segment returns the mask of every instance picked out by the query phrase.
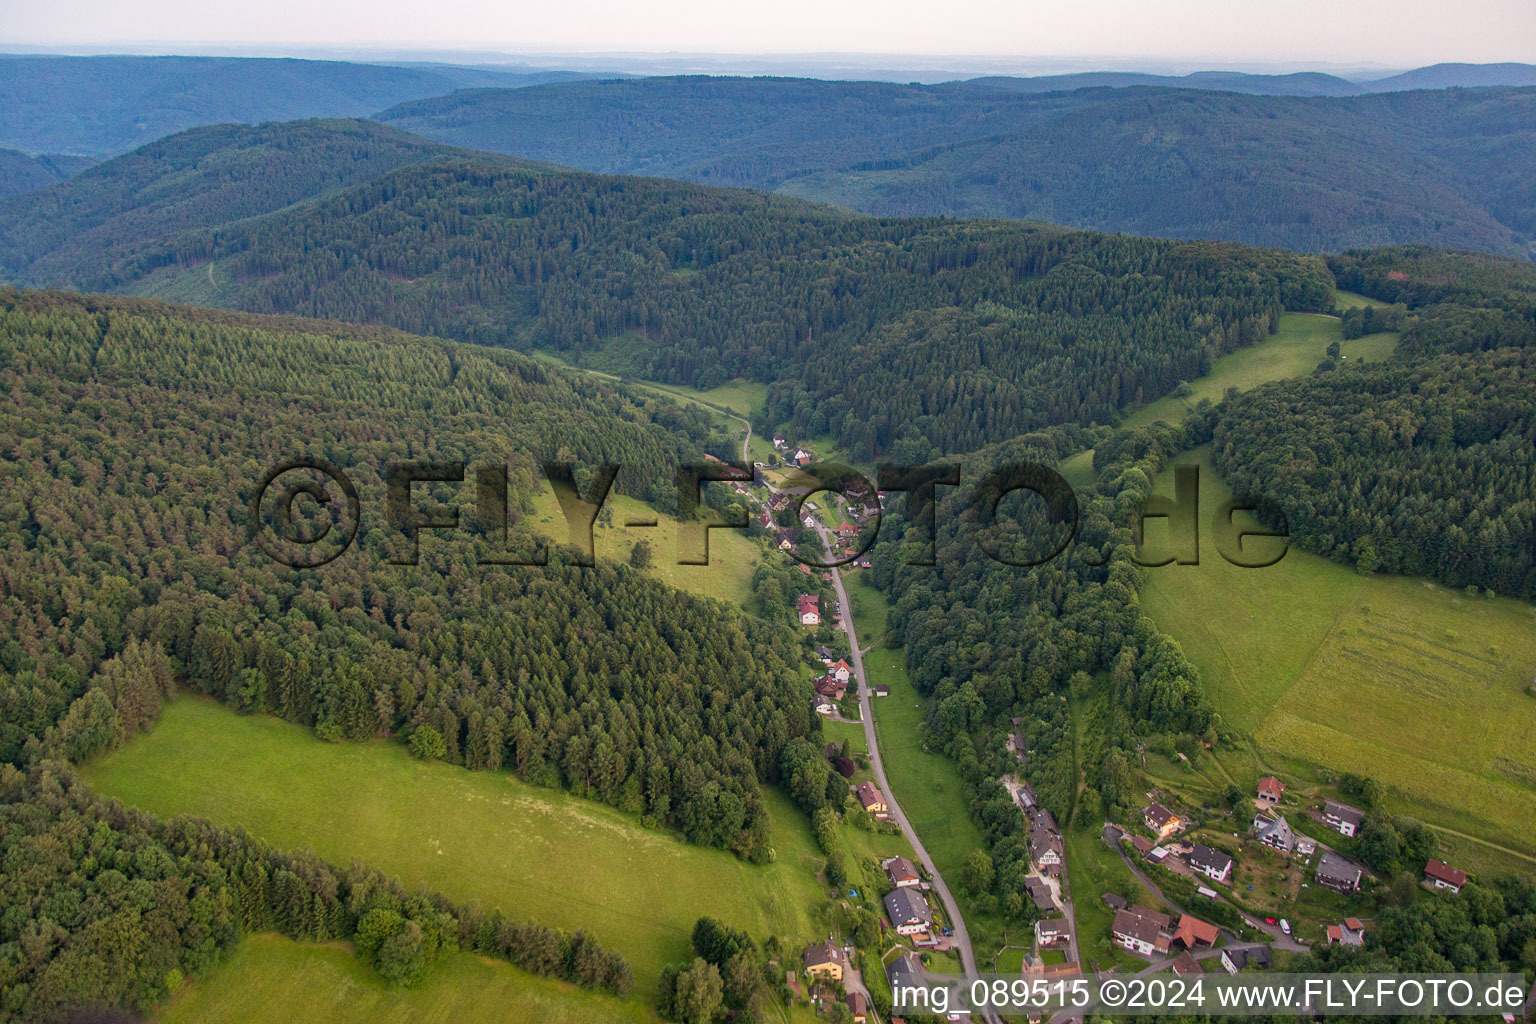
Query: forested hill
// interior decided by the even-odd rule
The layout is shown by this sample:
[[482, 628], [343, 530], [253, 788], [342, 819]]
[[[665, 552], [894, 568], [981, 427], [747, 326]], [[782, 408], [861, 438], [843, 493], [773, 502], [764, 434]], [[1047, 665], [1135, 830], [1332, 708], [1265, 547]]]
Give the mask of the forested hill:
[[[661, 179], [611, 177], [459, 159], [400, 168], [334, 194], [268, 214], [112, 249], [111, 267], [68, 247], [44, 253], [12, 276], [21, 282], [140, 292], [250, 310], [387, 324], [411, 331], [524, 349], [540, 347], [619, 368], [650, 378], [709, 386], [735, 375], [771, 383], [768, 416], [809, 437], [829, 432], [859, 456], [892, 451], [898, 440], [957, 453], [1052, 422], [1106, 422], [1202, 373], [1213, 357], [1264, 337], [1281, 309], [1322, 309], [1332, 283], [1320, 259], [1230, 245], [1116, 237], [1013, 222], [873, 219], [758, 192], [712, 188]], [[47, 193], [95, 218], [91, 188], [117, 173], [115, 160]], [[28, 245], [37, 216], [18, 200], [0, 222], [0, 235]], [[115, 231], [134, 214], [118, 212], [101, 230]], [[324, 129], [305, 122], [294, 128], [302, 137]]]
[[1526, 256], [1536, 238], [1531, 177], [1516, 170], [1536, 163], [1536, 90], [1506, 88], [1331, 97], [1263, 96], [1169, 88], [1094, 88], [1041, 94], [982, 82], [930, 86], [804, 80], [685, 77], [557, 84], [526, 90], [474, 90], [402, 104], [378, 115], [385, 122], [442, 141], [598, 171], [668, 175], [701, 182], [775, 189], [886, 216], [940, 215], [1027, 218], [1102, 230], [1191, 238], [1214, 238], [1310, 251], [1413, 242]]
[[35, 190], [65, 179], [95, 162], [86, 158], [47, 155], [35, 157], [12, 150], [0, 149], [0, 199], [14, 194]]
[[1536, 599], [1536, 293], [1536, 265], [1418, 249], [1345, 253], [1330, 261], [1341, 282], [1394, 306], [1350, 312], [1344, 319], [1346, 336], [1399, 328], [1403, 338], [1393, 362], [1364, 365], [1326, 361], [1312, 377], [1267, 385], [1222, 406], [1215, 427], [1215, 462], [1237, 490], [1274, 497], [1299, 545], [1362, 570], [1427, 576], [1449, 585]]
[[303, 117], [360, 117], [409, 99], [445, 94], [461, 87], [512, 87], [582, 76], [527, 68], [502, 71], [444, 65], [405, 67], [334, 61], [265, 58], [107, 55], [98, 56], [0, 55], [0, 145], [31, 153], [48, 152], [107, 157], [190, 127], [236, 121], [250, 123]]
[[[117, 260], [169, 235], [199, 228], [209, 228], [272, 211], [373, 178], [401, 166], [468, 155], [463, 151], [364, 120], [337, 119], [251, 125], [225, 124], [198, 128], [158, 141], [90, 169], [59, 186], [0, 202], [0, 279], [96, 281], [105, 278]], [[485, 157], [515, 163], [510, 157]]]
[[[675, 493], [675, 466], [711, 438], [702, 413], [628, 393], [511, 353], [363, 328], [66, 294], [2, 291], [0, 304], [0, 426], [6, 482], [0, 580], [0, 762], [29, 763], [42, 753], [79, 761], [153, 721], [161, 696], [123, 682], [147, 651], [163, 652], [175, 681], [246, 711], [275, 713], [334, 740], [426, 734], [418, 748], [474, 769], [507, 766], [531, 782], [563, 786], [673, 826], [692, 840], [760, 859], [768, 855], [768, 822], [757, 784], [775, 779], [782, 745], [817, 729], [785, 629], [671, 589], [625, 566], [576, 567], [557, 551], [544, 569], [481, 564], [487, 559], [530, 558], [537, 547], [524, 523], [541, 460], [574, 461], [579, 484], [599, 462], [623, 465], [617, 488], [660, 503]], [[362, 506], [356, 545], [322, 569], [296, 571], [274, 561], [248, 535], [248, 508], [265, 470], [294, 457], [329, 459], [353, 480]], [[386, 518], [385, 465], [392, 460], [507, 465], [511, 491], [507, 540], [481, 521], [472, 472], [452, 491], [417, 486], [415, 507], [464, 506], [461, 532], [421, 537], [419, 566], [395, 565], [410, 543]]]

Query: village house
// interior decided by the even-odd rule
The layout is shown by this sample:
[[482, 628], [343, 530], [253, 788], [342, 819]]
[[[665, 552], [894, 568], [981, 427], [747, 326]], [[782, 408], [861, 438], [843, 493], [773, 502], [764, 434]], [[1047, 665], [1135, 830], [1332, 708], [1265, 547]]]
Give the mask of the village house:
[[1350, 837], [1357, 835], [1362, 824], [1364, 816], [1363, 812], [1354, 807], [1331, 800], [1325, 800], [1323, 818], [1327, 826], [1345, 836]]
[[775, 433], [772, 437], [772, 446], [776, 449], [782, 449], [786, 447], [787, 442], [785, 436], [779, 433]]
[[826, 646], [818, 645], [814, 650], [817, 657], [822, 661], [824, 665], [830, 665], [834, 658], [834, 652]]
[[1031, 830], [1029, 844], [1029, 853], [1032, 864], [1042, 873], [1059, 874], [1062, 862], [1063, 847], [1060, 838], [1048, 829], [1036, 827]]
[[1220, 932], [1216, 926], [1185, 914], [1180, 917], [1178, 925], [1169, 944], [1182, 943], [1185, 949], [1192, 950], [1200, 946], [1210, 947], [1215, 945]]
[[843, 949], [830, 939], [806, 948], [802, 955], [805, 973], [812, 978], [837, 982], [842, 982], [847, 962]]
[[910, 888], [898, 888], [884, 897], [884, 906], [891, 924], [898, 934], [910, 936], [927, 933], [932, 927], [932, 914], [927, 902], [920, 893]]
[[1423, 873], [1426, 881], [1431, 884], [1437, 889], [1448, 889], [1453, 893], [1458, 893], [1460, 889], [1467, 881], [1467, 876], [1465, 872], [1452, 868], [1439, 860], [1431, 859], [1426, 863]]
[[1319, 860], [1316, 869], [1316, 879], [1319, 884], [1340, 893], [1349, 893], [1359, 889], [1363, 872], [1362, 868], [1340, 855], [1332, 851], [1326, 851]]
[[1112, 927], [1112, 935], [1116, 943], [1126, 949], [1144, 956], [1150, 956], [1158, 952], [1167, 952], [1171, 937], [1169, 933], [1170, 918], [1166, 915], [1140, 906], [1117, 910]]
[[816, 680], [815, 685], [816, 693], [834, 702], [841, 702], [848, 688], [844, 682], [830, 676], [823, 676]]
[[1044, 947], [1067, 942], [1070, 936], [1069, 925], [1065, 918], [1039, 919], [1035, 924], [1035, 938], [1037, 945]]
[[829, 674], [841, 681], [845, 682], [850, 678], [851, 672], [851, 666], [844, 660], [840, 659], [829, 666]]
[[882, 865], [892, 885], [898, 888], [917, 886], [921, 883], [921, 877], [914, 863], [907, 858], [898, 856], [884, 861]]
[[1250, 966], [1261, 969], [1267, 969], [1272, 963], [1271, 951], [1266, 947], [1258, 946], [1250, 948], [1228, 948], [1223, 950], [1220, 956], [1220, 964], [1230, 974], [1235, 974]]
[[856, 798], [865, 811], [878, 820], [885, 820], [889, 813], [889, 807], [883, 795], [878, 788], [868, 781], [864, 781], [854, 788]]
[[1030, 783], [1026, 781], [1021, 783], [1014, 791], [1015, 802], [1029, 815], [1038, 805], [1036, 797]]
[[1217, 882], [1225, 883], [1229, 880], [1233, 866], [1233, 859], [1227, 854], [1201, 844], [1195, 843], [1187, 858], [1187, 863], [1196, 871]]
[[1143, 809], [1144, 820], [1147, 827], [1157, 835], [1159, 839], [1166, 838], [1180, 829], [1184, 823], [1178, 815], [1157, 803], [1154, 803]]
[[1025, 885], [1036, 908], [1043, 913], [1055, 912], [1057, 907], [1051, 887], [1044, 879], [1036, 876], [1028, 876], [1025, 880]]
[[1181, 976], [1204, 974], [1203, 968], [1190, 951], [1184, 950], [1173, 960], [1172, 969], [1174, 974]]
[[923, 969], [915, 954], [904, 953], [886, 966], [887, 979], [893, 994], [899, 989], [906, 989], [923, 984]]
[[797, 601], [797, 612], [801, 626], [815, 626], [821, 622], [818, 595], [800, 594]]
[[1255, 817], [1253, 825], [1256, 840], [1283, 853], [1290, 854], [1295, 846], [1295, 835], [1284, 816], [1272, 819], [1260, 815]]
[[850, 1011], [852, 1021], [856, 1024], [865, 1024], [868, 1018], [868, 1006], [866, 996], [861, 992], [848, 992], [845, 997], [845, 1002]]
[[1263, 807], [1271, 807], [1280, 802], [1285, 788], [1283, 783], [1273, 776], [1269, 776], [1259, 780], [1255, 801], [1256, 805]]

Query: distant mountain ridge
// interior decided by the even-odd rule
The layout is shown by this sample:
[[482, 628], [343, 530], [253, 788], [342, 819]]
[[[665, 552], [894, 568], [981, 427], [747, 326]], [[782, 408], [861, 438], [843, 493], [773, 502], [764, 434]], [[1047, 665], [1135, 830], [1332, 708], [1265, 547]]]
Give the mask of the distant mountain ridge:
[[472, 90], [403, 104], [377, 115], [382, 122], [443, 142], [606, 173], [653, 174], [712, 184], [770, 189], [882, 216], [952, 216], [1039, 219], [1076, 227], [1150, 235], [1221, 239], [1311, 252], [1399, 243], [1423, 243], [1527, 258], [1536, 239], [1536, 180], [1519, 169], [1536, 165], [1536, 89], [1489, 88], [1310, 97], [1245, 95], [1211, 90], [1144, 86], [1025, 93], [997, 79], [929, 86], [794, 79], [656, 78], [566, 83], [515, 90]]
[[448, 93], [467, 86], [516, 86], [582, 76], [557, 72], [506, 73], [450, 66], [431, 68], [274, 58], [95, 56], [88, 57], [0, 55], [0, 146], [32, 153], [68, 153], [101, 157], [125, 152], [149, 142], [192, 127], [215, 123], [281, 121], [304, 118], [364, 116], [405, 100]]
[[52, 154], [33, 156], [13, 150], [0, 149], [0, 198], [41, 188], [67, 178], [96, 162], [89, 158]]

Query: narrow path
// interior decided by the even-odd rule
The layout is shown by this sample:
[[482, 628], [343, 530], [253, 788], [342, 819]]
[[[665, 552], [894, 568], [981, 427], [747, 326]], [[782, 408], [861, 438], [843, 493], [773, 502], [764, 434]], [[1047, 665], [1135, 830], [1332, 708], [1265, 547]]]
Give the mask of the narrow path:
[[[867, 681], [862, 652], [859, 646], [852, 611], [840, 566], [831, 570], [852, 658], [854, 678], [858, 682], [866, 745], [873, 773], [890, 809], [891, 817], [896, 821], [932, 880], [933, 891], [939, 895], [952, 926], [952, 947], [959, 951], [963, 972], [971, 976], [980, 973], [966, 926], [956, 900], [897, 800], [886, 774], [875, 727], [872, 690]], [[830, 560], [834, 551], [828, 528], [818, 520], [814, 520], [815, 529]], [[989, 1021], [999, 1021], [993, 1013], [982, 1015]]]

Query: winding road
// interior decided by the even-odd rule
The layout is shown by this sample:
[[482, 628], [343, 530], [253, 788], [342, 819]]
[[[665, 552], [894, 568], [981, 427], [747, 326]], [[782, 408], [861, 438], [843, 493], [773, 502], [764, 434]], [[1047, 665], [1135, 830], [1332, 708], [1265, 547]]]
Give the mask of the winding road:
[[[831, 570], [851, 654], [853, 673], [859, 687], [862, 722], [873, 774], [887, 802], [891, 816], [897, 823], [932, 881], [933, 891], [939, 895], [952, 926], [954, 947], [959, 953], [964, 973], [971, 975], [980, 974], [970, 938], [957, 902], [899, 803], [888, 780], [880, 750], [875, 726], [872, 689], [868, 683], [849, 600], [840, 566]], [[819, 520], [813, 520], [829, 560], [833, 557], [831, 533]], [[1000, 1021], [994, 1014], [984, 1014], [987, 1021]]]

